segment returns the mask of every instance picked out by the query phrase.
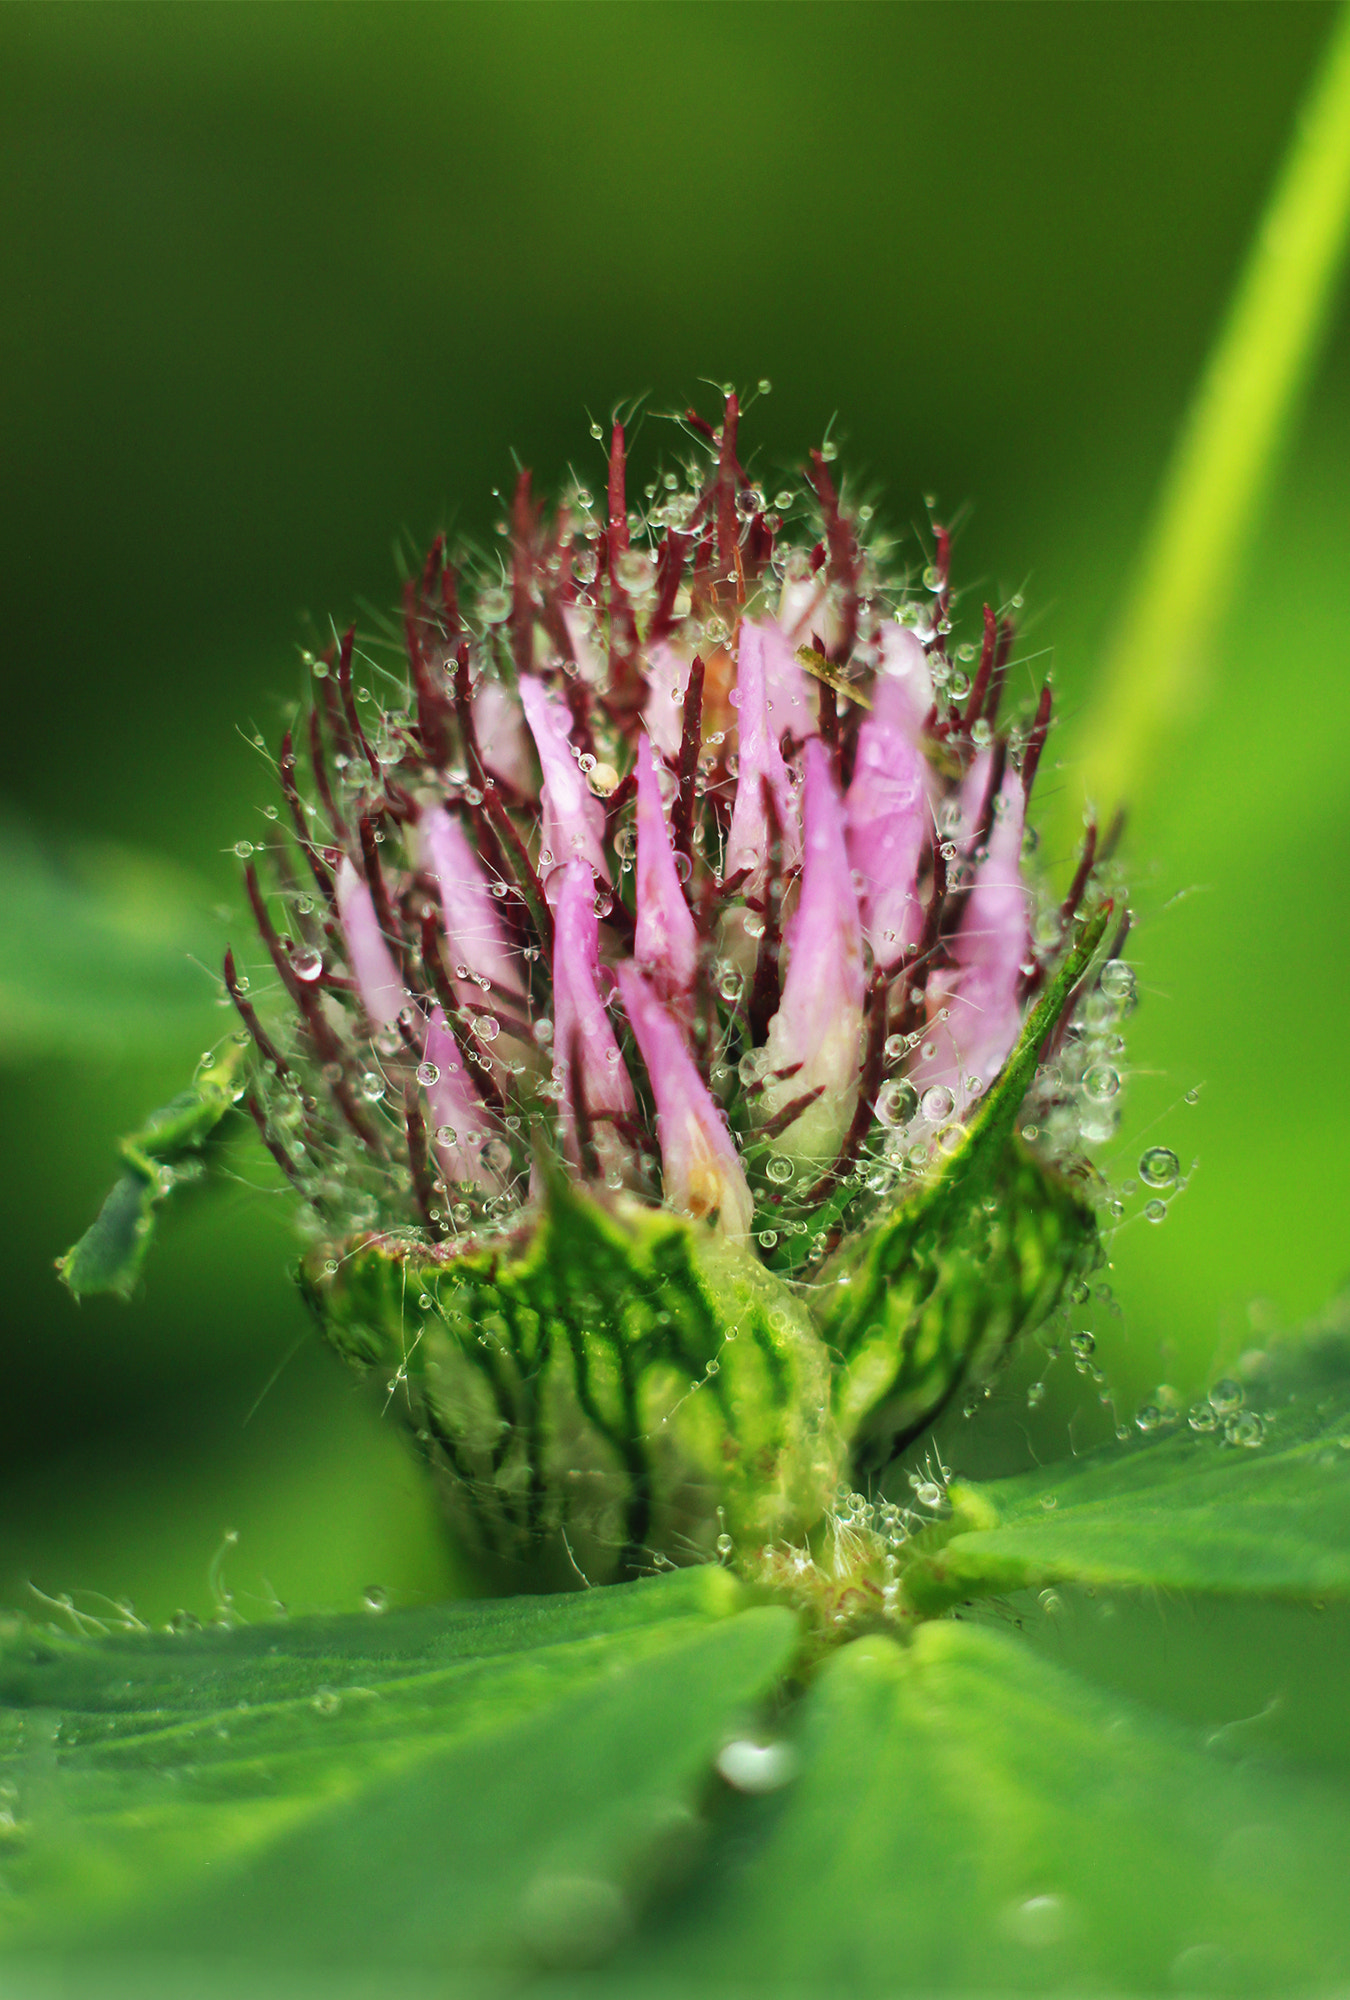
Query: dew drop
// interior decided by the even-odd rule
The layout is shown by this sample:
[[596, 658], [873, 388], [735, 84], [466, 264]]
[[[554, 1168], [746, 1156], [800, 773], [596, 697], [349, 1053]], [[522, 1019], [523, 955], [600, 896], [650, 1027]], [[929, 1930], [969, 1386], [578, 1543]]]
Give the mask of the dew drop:
[[306, 983], [311, 983], [319, 978], [323, 969], [322, 954], [316, 950], [306, 949], [295, 954], [291, 960], [291, 968], [296, 978]]
[[428, 1060], [419, 1064], [416, 1073], [418, 1083], [425, 1088], [431, 1088], [439, 1082], [441, 1073], [438, 1065]]
[[1135, 1003], [1137, 988], [1135, 970], [1126, 962], [1119, 959], [1112, 959], [1103, 966], [1099, 981], [1100, 991], [1127, 1011]]
[[1118, 1071], [1111, 1065], [1096, 1064], [1088, 1069], [1083, 1078], [1083, 1090], [1085, 1095], [1094, 1102], [1105, 1102], [1115, 1097], [1119, 1091], [1121, 1079]]
[[[917, 1112], [919, 1105], [918, 1095], [912, 1085], [900, 1079], [894, 1079], [884, 1084], [878, 1094], [874, 1107], [876, 1115], [882, 1124], [890, 1128], [907, 1125]], [[926, 1092], [924, 1109], [926, 1118], [935, 1116], [928, 1108]], [[939, 1110], [937, 1116], [945, 1115]], [[948, 1094], [948, 1109], [951, 1101]]]
[[1162, 1147], [1155, 1147], [1147, 1150], [1140, 1159], [1138, 1172], [1141, 1180], [1151, 1188], [1172, 1187], [1180, 1177], [1180, 1163], [1178, 1157], [1172, 1150]]
[[778, 1185], [785, 1185], [792, 1180], [795, 1172], [795, 1164], [791, 1159], [783, 1155], [771, 1155], [766, 1164], [765, 1171], [768, 1179]]
[[1061, 1943], [1070, 1927], [1068, 1909], [1063, 1898], [1056, 1895], [1047, 1894], [1033, 1896], [1009, 1906], [1005, 1914], [1004, 1928], [1019, 1943], [1034, 1950]]
[[383, 1613], [389, 1606], [390, 1598], [388, 1590], [381, 1585], [369, 1585], [363, 1590], [361, 1601], [364, 1609], [368, 1612], [375, 1614]]
[[715, 1759], [715, 1768], [724, 1781], [735, 1790], [751, 1795], [761, 1795], [779, 1789], [791, 1779], [796, 1769], [796, 1757], [791, 1745], [780, 1742], [763, 1744], [747, 1739], [737, 1739], [727, 1744]]
[[949, 1118], [954, 1107], [954, 1100], [950, 1089], [943, 1085], [936, 1084], [929, 1087], [923, 1094], [920, 1105], [923, 1116], [930, 1123], [939, 1124]]

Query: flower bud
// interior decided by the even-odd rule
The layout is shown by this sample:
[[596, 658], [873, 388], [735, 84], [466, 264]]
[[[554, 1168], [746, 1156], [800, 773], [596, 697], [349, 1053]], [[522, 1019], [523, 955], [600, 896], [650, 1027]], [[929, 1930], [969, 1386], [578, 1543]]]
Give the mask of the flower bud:
[[[966, 1384], [979, 1383], [1098, 1253], [1084, 1138], [1110, 1130], [1085, 1081], [1115, 1033], [1127, 967], [1097, 988], [1114, 886], [1091, 835], [1068, 898], [1055, 897], [1027, 861], [1026, 812], [1051, 716], [1048, 689], [1032, 716], [1001, 714], [1014, 629], [992, 608], [972, 638], [956, 633], [944, 531], [918, 591], [865, 538], [817, 453], [791, 531], [741, 464], [734, 395], [699, 467], [665, 473], [630, 505], [622, 430], [613, 433], [604, 521], [579, 487], [550, 519], [522, 475], [511, 512], [510, 576], [460, 574], [439, 541], [405, 597], [406, 682], [381, 670], [381, 699], [359, 683], [356, 633], [317, 662], [299, 750], [288, 732], [277, 765], [290, 829], [245, 880], [260, 944], [247, 982], [230, 956], [224, 984], [242, 1019], [245, 1103], [302, 1209], [304, 1287], [329, 1338], [393, 1400], [436, 1470], [456, 1532], [490, 1579], [520, 1588], [595, 1579], [712, 1555], [729, 1534], [740, 1565], [764, 1574], [829, 1511], [838, 1482], [879, 1471]], [[131, 1281], [165, 1154], [136, 1154], [131, 1185], [64, 1267], [80, 1289]], [[215, 1088], [172, 1125], [194, 1147], [228, 1108]]]

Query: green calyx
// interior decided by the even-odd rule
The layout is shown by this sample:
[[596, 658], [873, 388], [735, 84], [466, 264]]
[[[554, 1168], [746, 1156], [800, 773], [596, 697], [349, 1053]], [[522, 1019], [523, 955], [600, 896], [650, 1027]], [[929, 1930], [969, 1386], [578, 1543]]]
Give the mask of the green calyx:
[[537, 1224], [513, 1243], [450, 1253], [388, 1238], [361, 1239], [338, 1259], [320, 1249], [305, 1259], [300, 1280], [330, 1342], [383, 1385], [436, 1470], [456, 1540], [487, 1583], [506, 1589], [566, 1588], [638, 1573], [661, 1561], [685, 1563], [803, 1535], [826, 1509], [846, 1466], [832, 1417], [828, 1355], [801, 1300], [748, 1254], [708, 1228], [627, 1200], [606, 1208], [559, 1177], [550, 1184]]
[[455, 1539], [487, 1587], [509, 1590], [568, 1588], [723, 1555], [749, 1575], [847, 1598], [855, 1583], [880, 1604], [888, 1556], [871, 1535], [832, 1535], [843, 1495], [874, 1478], [963, 1386], [984, 1383], [1017, 1336], [1039, 1325], [1100, 1253], [1087, 1186], [1037, 1159], [1012, 1127], [1046, 1034], [1097, 945], [1105, 916], [1088, 926], [974, 1121], [906, 1199], [845, 1242], [810, 1285], [784, 1279], [710, 1227], [624, 1197], [593, 1196], [560, 1174], [549, 1177], [535, 1215], [508, 1237], [435, 1247], [412, 1235], [369, 1235], [311, 1251], [299, 1280], [331, 1345], [380, 1386], [434, 1469]]
[[606, 1206], [562, 1179], [552, 1183], [534, 1224], [509, 1241], [453, 1251], [388, 1236], [317, 1248], [303, 1261], [299, 1280], [328, 1340], [396, 1409], [434, 1470], [455, 1540], [486, 1586], [507, 1590], [569, 1588], [724, 1555], [753, 1576], [776, 1568], [775, 1550], [806, 1546], [847, 1489], [869, 1479], [946, 1404], [960, 1384], [985, 1381], [1014, 1338], [1042, 1321], [1097, 1252], [1093, 1212], [1076, 1188], [1012, 1141], [974, 1198], [959, 1175], [926, 1188], [841, 1254], [826, 1283], [807, 1288], [782, 1280], [710, 1227], [625, 1199]]

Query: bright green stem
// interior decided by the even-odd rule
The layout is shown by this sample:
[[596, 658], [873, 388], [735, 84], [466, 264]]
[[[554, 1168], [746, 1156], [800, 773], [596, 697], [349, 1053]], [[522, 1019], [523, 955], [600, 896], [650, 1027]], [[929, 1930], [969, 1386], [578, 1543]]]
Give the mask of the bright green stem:
[[1350, 10], [1340, 12], [1222, 329], [1181, 432], [1115, 643], [1108, 655], [1083, 744], [1082, 767], [1087, 794], [1106, 810], [1141, 793], [1162, 739], [1187, 721], [1201, 701], [1209, 649], [1237, 565], [1326, 323], [1350, 223]]

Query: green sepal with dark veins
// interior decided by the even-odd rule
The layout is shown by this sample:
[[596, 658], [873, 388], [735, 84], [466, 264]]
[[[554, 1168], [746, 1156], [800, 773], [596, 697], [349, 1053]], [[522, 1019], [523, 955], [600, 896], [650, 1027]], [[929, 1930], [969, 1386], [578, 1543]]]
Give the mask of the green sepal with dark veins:
[[503, 1589], [561, 1588], [633, 1574], [660, 1560], [706, 1561], [725, 1533], [742, 1557], [781, 1540], [802, 1538], [828, 1508], [846, 1467], [831, 1419], [829, 1358], [801, 1301], [753, 1257], [706, 1226], [621, 1198], [606, 1206], [554, 1175], [534, 1223], [503, 1243], [455, 1250], [391, 1236], [360, 1238], [337, 1257], [321, 1246], [306, 1258], [301, 1280], [332, 1345], [384, 1384], [435, 1470], [456, 1540], [487, 1582]]
[[835, 1356], [834, 1401], [837, 1419], [860, 1472], [882, 1464], [936, 1416], [962, 1384], [986, 1378], [1014, 1339], [1045, 1321], [1075, 1277], [1095, 1264], [1100, 1254], [1095, 1209], [1084, 1188], [1036, 1158], [1013, 1128], [1045, 1043], [1099, 946], [1111, 913], [1109, 904], [1095, 912], [1032, 1012], [1009, 1060], [952, 1151], [938, 1154], [920, 1191], [845, 1242], [820, 1273], [816, 1318]]

